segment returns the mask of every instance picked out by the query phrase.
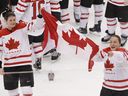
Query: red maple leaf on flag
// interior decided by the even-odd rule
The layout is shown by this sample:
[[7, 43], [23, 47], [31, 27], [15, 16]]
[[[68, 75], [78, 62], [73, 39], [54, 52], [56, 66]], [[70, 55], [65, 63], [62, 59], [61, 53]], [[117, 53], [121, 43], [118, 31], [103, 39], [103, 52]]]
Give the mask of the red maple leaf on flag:
[[105, 69], [108, 70], [112, 71], [113, 67], [114, 69], [114, 64], [111, 64], [109, 59], [107, 59], [107, 60], [104, 66], [105, 66]]
[[9, 50], [16, 49], [17, 49], [19, 45], [19, 41], [15, 41], [14, 39], [10, 38], [10, 40], [8, 40], [8, 41], [5, 45]]
[[93, 60], [92, 59], [97, 53], [99, 50], [99, 46], [94, 42], [90, 39], [88, 38], [84, 38], [80, 39], [80, 35], [77, 33], [76, 33], [74, 29], [68, 31], [70, 31], [70, 37], [68, 33], [69, 32], [64, 32], [63, 30], [62, 35], [64, 36], [62, 36], [65, 41], [69, 43], [69, 45], [73, 45], [77, 47], [76, 52], [77, 54], [78, 47], [79, 47], [84, 50], [84, 49], [88, 43], [91, 47], [92, 49], [92, 51], [90, 55], [89, 60], [88, 71], [91, 71], [94, 64]]
[[80, 35], [77, 34], [74, 30], [74, 29], [71, 30], [69, 30], [71, 34], [70, 35], [69, 37], [68, 32], [64, 32], [63, 30], [62, 35], [63, 39], [69, 43], [69, 45], [73, 45], [77, 47], [76, 51], [76, 55], [77, 53], [78, 47], [82, 48], [83, 50], [86, 46], [87, 45], [86, 40], [82, 39], [84, 38], [80, 39]]

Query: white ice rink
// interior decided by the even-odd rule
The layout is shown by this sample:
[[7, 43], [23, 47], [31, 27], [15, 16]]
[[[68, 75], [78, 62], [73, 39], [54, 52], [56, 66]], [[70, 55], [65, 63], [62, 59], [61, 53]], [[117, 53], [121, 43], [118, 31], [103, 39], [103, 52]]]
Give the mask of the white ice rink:
[[[72, 46], [68, 46], [68, 45], [65, 41], [61, 42], [61, 46], [59, 50], [57, 50], [61, 53], [61, 57], [57, 62], [51, 63], [50, 58], [44, 58], [43, 62], [42, 63], [42, 69], [40, 72], [36, 72], [34, 73], [35, 79], [35, 86], [33, 89], [34, 96], [99, 96], [102, 85], [103, 77], [103, 63], [96, 63], [94, 67], [92, 72], [88, 72], [87, 68], [88, 66], [88, 65], [87, 61], [91, 52], [91, 47], [87, 46], [88, 47], [84, 50], [78, 48], [78, 53], [76, 56], [75, 51], [76, 47]], [[85, 35], [92, 39], [98, 44], [101, 46], [99, 47], [105, 47], [109, 44], [100, 43], [102, 42], [100, 40], [103, 35], [105, 35], [104, 32], [106, 29], [106, 23], [105, 18], [103, 18], [102, 29], [102, 33], [99, 35], [92, 34], [88, 33], [89, 34]], [[8, 96], [7, 92], [4, 88], [3, 83], [3, 79], [1, 75], [0, 77], [0, 96]], [[69, 0], [70, 2], [70, 6], [69, 10], [71, 14], [71, 24], [73, 24], [76, 28], [77, 26], [73, 19], [73, 0]], [[90, 9], [89, 26], [90, 27], [94, 26], [93, 25], [93, 9], [94, 8]], [[49, 81], [48, 78], [48, 73], [51, 72], [51, 71], [55, 73], [55, 76], [54, 81]], [[125, 47], [128, 48], [128, 42]], [[118, 33], [119, 32], [119, 28], [117, 28]]]

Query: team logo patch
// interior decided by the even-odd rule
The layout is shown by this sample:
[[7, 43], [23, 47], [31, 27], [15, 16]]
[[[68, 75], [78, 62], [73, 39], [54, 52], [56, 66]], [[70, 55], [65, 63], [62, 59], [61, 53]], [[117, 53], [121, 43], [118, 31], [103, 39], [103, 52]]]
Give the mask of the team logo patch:
[[19, 41], [14, 40], [16, 39], [10, 38], [6, 44], [5, 43], [6, 48], [8, 48], [10, 50], [14, 49], [18, 49], [19, 44], [20, 45]]

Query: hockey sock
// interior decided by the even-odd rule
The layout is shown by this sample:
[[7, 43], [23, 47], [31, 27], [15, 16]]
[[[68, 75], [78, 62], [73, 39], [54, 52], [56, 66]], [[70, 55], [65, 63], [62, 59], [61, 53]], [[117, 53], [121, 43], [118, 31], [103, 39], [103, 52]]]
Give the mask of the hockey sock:
[[80, 0], [74, 0], [74, 13], [77, 17], [74, 18], [79, 19], [80, 19], [80, 13], [81, 15], [80, 8]]
[[116, 29], [117, 23], [117, 22], [116, 18], [107, 18], [107, 25], [109, 34], [114, 34]]
[[26, 87], [21, 87], [22, 92], [23, 96], [32, 96], [32, 87], [28, 86], [24, 86]]
[[120, 22], [120, 28], [122, 33], [120, 34], [123, 36], [128, 36], [128, 22]]
[[8, 90], [9, 96], [19, 96], [18, 88], [13, 90]]
[[81, 5], [81, 12], [80, 25], [81, 28], [85, 28], [88, 22], [89, 12], [89, 8], [83, 7]]
[[67, 9], [61, 9], [61, 19], [62, 23], [65, 23], [70, 21], [69, 13]]
[[98, 24], [98, 21], [102, 21], [103, 11], [103, 4], [99, 4], [101, 5], [94, 5], [95, 15], [95, 24]]

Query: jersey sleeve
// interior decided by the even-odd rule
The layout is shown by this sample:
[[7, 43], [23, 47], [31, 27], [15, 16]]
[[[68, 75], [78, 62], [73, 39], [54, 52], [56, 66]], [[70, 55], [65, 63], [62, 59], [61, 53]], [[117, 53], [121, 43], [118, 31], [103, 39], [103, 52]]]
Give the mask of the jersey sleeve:
[[[31, 21], [33, 22], [28, 23], [26, 28], [27, 28], [29, 36], [30, 35], [32, 34], [34, 36], [38, 36], [43, 33], [44, 29], [44, 27], [45, 23], [43, 18], [37, 18], [35, 22]], [[36, 33], [36, 34], [33, 33], [37, 32]]]
[[24, 15], [29, 5], [29, 3], [28, 2], [24, 2], [21, 0], [19, 0], [16, 7], [15, 11], [16, 17], [17, 20], [15, 21], [20, 22], [18, 21], [22, 20], [22, 18]]
[[123, 53], [123, 55], [128, 65], [128, 50], [125, 50]]
[[104, 52], [104, 50], [99, 50], [99, 52], [95, 55], [97, 56], [94, 56], [92, 60], [96, 62], [101, 62], [107, 59], [105, 58], [108, 58], [108, 53]]

